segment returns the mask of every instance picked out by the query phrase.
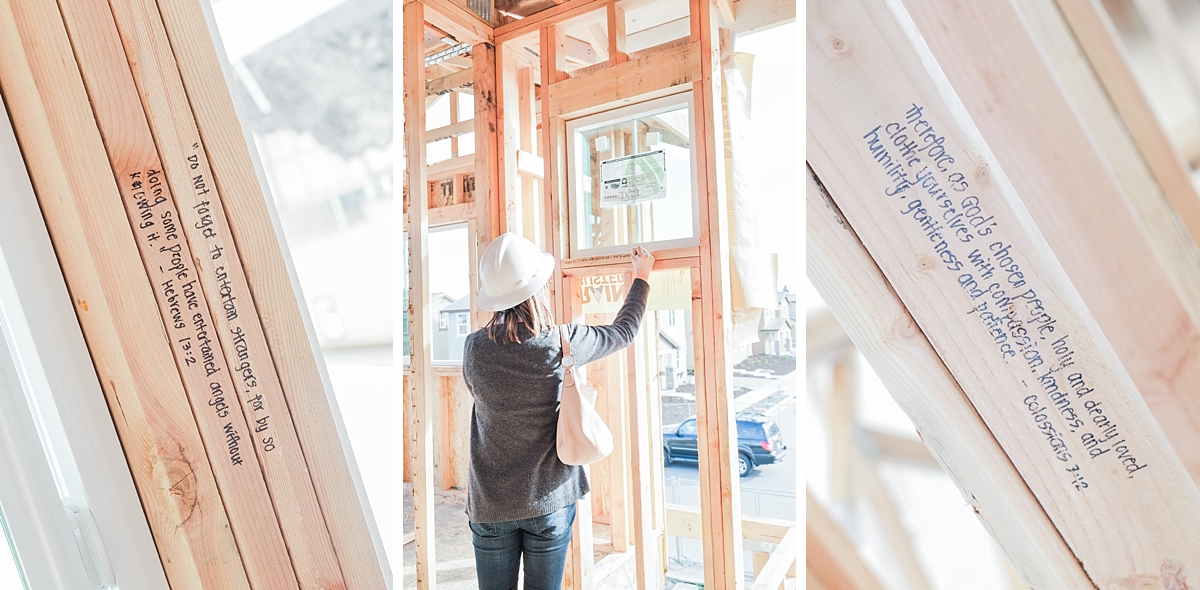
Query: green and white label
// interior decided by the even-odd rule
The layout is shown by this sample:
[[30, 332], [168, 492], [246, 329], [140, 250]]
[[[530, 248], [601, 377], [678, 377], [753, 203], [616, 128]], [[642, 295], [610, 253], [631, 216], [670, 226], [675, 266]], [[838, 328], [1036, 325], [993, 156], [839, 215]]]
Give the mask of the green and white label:
[[665, 169], [665, 151], [657, 150], [641, 154], [607, 160], [600, 162], [601, 182], [600, 207], [610, 208], [659, 199], [666, 198]]

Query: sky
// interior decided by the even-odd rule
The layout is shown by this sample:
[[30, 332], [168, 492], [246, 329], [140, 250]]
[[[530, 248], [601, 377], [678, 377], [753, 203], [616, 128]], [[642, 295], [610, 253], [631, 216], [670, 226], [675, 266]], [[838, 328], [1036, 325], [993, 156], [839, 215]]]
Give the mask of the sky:
[[755, 54], [751, 103], [751, 138], [753, 154], [749, 159], [749, 180], [751, 189], [761, 195], [764, 201], [759, 217], [765, 244], [780, 254], [780, 289], [786, 284], [793, 293], [802, 289], [799, 253], [800, 220], [798, 204], [801, 200], [802, 184], [798, 170], [798, 115], [804, 113], [797, 94], [797, 54], [794, 40], [800, 32], [795, 22], [761, 32], [737, 38], [735, 51]]

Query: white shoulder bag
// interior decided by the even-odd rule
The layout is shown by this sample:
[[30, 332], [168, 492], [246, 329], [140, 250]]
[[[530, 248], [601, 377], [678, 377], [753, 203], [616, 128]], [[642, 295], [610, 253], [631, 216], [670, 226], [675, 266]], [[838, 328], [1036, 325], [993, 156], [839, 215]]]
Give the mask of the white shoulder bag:
[[567, 325], [559, 326], [564, 372], [557, 428], [557, 455], [563, 463], [569, 465], [584, 465], [596, 462], [608, 456], [613, 451], [613, 441], [611, 432], [594, 408], [596, 392], [584, 384], [575, 382], [575, 358], [572, 354], [567, 334]]

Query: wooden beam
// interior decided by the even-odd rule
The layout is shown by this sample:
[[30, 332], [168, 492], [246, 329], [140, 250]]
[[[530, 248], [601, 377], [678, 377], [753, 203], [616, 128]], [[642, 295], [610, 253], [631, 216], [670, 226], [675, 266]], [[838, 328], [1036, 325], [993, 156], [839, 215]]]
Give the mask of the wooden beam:
[[783, 585], [785, 576], [788, 574], [789, 568], [793, 568], [798, 558], [800, 541], [800, 533], [798, 527], [792, 527], [781, 541], [775, 551], [773, 551], [761, 571], [757, 573], [752, 588], [756, 590], [776, 590]]
[[475, 132], [475, 127], [474, 120], [472, 119], [451, 124], [430, 130], [425, 132], [425, 140], [427, 144], [436, 142], [442, 140], [456, 137]]
[[854, 345], [849, 336], [829, 309], [825, 308], [808, 314], [805, 321], [806, 365], [813, 365], [847, 353]]
[[[796, 523], [791, 521], [766, 517], [753, 517], [743, 516], [742, 520], [744, 540], [772, 544], [779, 544], [787, 533]], [[666, 515], [666, 534], [691, 539], [702, 539], [703, 535], [699, 508], [673, 504], [668, 504], [665, 511]]]
[[1157, 181], [1124, 121], [1109, 97], [1057, 5], [1037, 0], [1019, 0], [1017, 4], [1029, 29], [1080, 119], [1085, 124], [1097, 147], [1123, 188], [1126, 197], [1135, 209], [1148, 238], [1168, 276], [1193, 318], [1200, 317], [1200, 262], [1195, 244]]
[[[1011, 177], [1017, 194], [1040, 195], [1027, 201], [1028, 210], [1105, 334], [1193, 479], [1200, 481], [1200, 401], [1191, 393], [1200, 386], [1200, 358], [1176, 343], [1200, 338], [1199, 309], [1183, 304], [1124, 192], [1061, 91], [1016, 8], [1008, 1], [958, 7], [954, 14], [954, 30], [927, 37], [929, 46], [1002, 166], [1022, 172]], [[951, 22], [941, 10], [949, 10], [948, 0], [936, 0], [913, 7], [911, 13], [918, 26], [926, 32], [942, 29]], [[983, 265], [972, 268], [982, 281], [995, 258], [981, 247]], [[1039, 89], [1038, 101], [1026, 100], [1033, 88]], [[1109, 271], [1117, 267], [1126, 269], [1118, 279]], [[992, 44], [1003, 40], [1003, 51]]]
[[1120, 44], [1114, 27], [1099, 0], [1057, 0], [1057, 4], [1112, 101], [1167, 198], [1178, 214], [1193, 242], [1200, 243], [1200, 196], [1191, 181], [1188, 168], [1182, 156], [1176, 151], [1156, 117], [1130, 68], [1128, 59]]
[[[732, 394], [732, 358], [728, 340], [733, 332], [732, 323], [726, 170], [724, 152], [726, 147], [721, 104], [722, 80], [717, 14], [711, 0], [690, 0], [690, 15], [693, 28], [689, 43], [683, 47], [694, 48], [692, 67], [699, 61], [699, 71], [693, 82], [694, 154], [698, 173], [700, 261], [699, 272], [693, 270], [693, 297], [700, 305], [692, 312], [699, 320], [700, 328], [693, 333], [702, 343], [703, 363], [696, 362], [696, 390], [706, 392], [696, 403], [702, 519], [704, 533], [705, 587], [738, 589], [743, 586], [743, 565], [740, 488], [733, 450], [737, 447], [736, 420]], [[620, 68], [639, 63], [643, 60], [631, 55], [631, 61], [615, 67]], [[687, 67], [668, 70], [678, 75], [688, 71]]]
[[[809, 63], [809, 161], [851, 225], [994, 434], [1077, 557], [1095, 581], [1140, 576], [1173, 577], [1172, 572], [1200, 566], [1200, 547], [1189, 532], [1200, 523], [1200, 494], [1108, 343], [985, 143], [963, 113], [964, 109], [924, 45], [913, 45], [920, 33], [900, 6], [865, 0], [809, 9], [808, 29]], [[915, 217], [916, 207], [901, 203], [887, 172], [867, 146], [874, 135], [898, 120], [942, 133], [951, 149], [923, 154], [941, 186], [970, 189], [990, 218], [971, 233], [996, 256], [1012, 256], [1023, 276], [998, 277], [1017, 300], [973, 300], [970, 283], [959, 276], [975, 271], [961, 245], [933, 243]], [[994, 338], [981, 314], [1014, 310], [1025, 331], [1012, 330], [1012, 355]], [[1099, 414], [1108, 422], [1085, 422], [1081, 417]], [[897, 162], [899, 172], [916, 162], [909, 158]], [[838, 59], [852, 46], [855, 60]], [[1119, 539], [1100, 532], [1122, 530]], [[1075, 376], [1060, 386], [1059, 377]], [[1032, 309], [1022, 302], [1038, 300]], [[1065, 376], [1051, 370], [1070, 369]]]
[[734, 0], [732, 7], [737, 18], [734, 22], [723, 21], [721, 27], [729, 28], [739, 35], [747, 35], [765, 30], [796, 21], [797, 3], [786, 0]]
[[830, 461], [830, 500], [839, 505], [849, 505], [854, 499], [854, 490], [858, 488], [858, 483], [855, 479], [857, 455], [853, 452], [856, 444], [854, 438], [857, 421], [857, 379], [855, 358], [851, 353], [834, 361], [833, 365], [828, 417]]
[[625, 10], [615, 2], [606, 6], [607, 28], [607, 39], [608, 45], [606, 53], [606, 58], [612, 66], [628, 61], [628, 57]]
[[543, 84], [553, 84], [568, 79], [567, 68], [567, 37], [562, 28], [556, 25], [549, 25], [542, 28], [539, 47], [543, 54], [549, 58], [542, 60], [542, 68]]
[[[413, 0], [422, 2], [428, 8], [424, 12], [429, 23], [453, 36], [458, 43], [468, 43], [473, 45], [481, 43], [491, 43], [493, 38], [492, 25], [464, 6], [450, 0]], [[425, 50], [422, 45], [421, 51]]]
[[[203, 289], [190, 323], [170, 320], [171, 276], [157, 277], [165, 322], [177, 343], [192, 337], [199, 350], [190, 354], [183, 348], [176, 356], [196, 359], [190, 370], [198, 372], [191, 392], [196, 415], [209, 414], [215, 418], [209, 449], [229, 447], [228, 453], [244, 481], [237, 486], [223, 482], [221, 470], [216, 471], [239, 547], [255, 547], [242, 555], [252, 585], [294, 585], [311, 588], [345, 584], [261, 324], [229, 225], [220, 189], [214, 182], [206, 146], [201, 138], [157, 6], [138, 0], [113, 1], [111, 14], [96, 8], [96, 3], [64, 1], [64, 13], [78, 11], [80, 31], [104, 17], [115, 18], [131, 60], [134, 86], [129, 85], [123, 100], [135, 100], [140, 90], [149, 126], [142, 131], [147, 142], [153, 129], [168, 184], [179, 208], [171, 215], [171, 206], [161, 212], [178, 220], [187, 239], [178, 243], [179, 263], [155, 241], [170, 239], [171, 227], [163, 220], [161, 228], [143, 228], [146, 223], [137, 223], [148, 268], [182, 268], [172, 272], [177, 289], [187, 295], [186, 278], [197, 280]], [[96, 66], [93, 94], [111, 94], [110, 69], [126, 69], [123, 59], [118, 66]], [[228, 401], [242, 400], [224, 416], [211, 410], [213, 399], [223, 391]], [[132, 193], [139, 184], [134, 174], [150, 182], [155, 171], [122, 170]], [[201, 358], [211, 329], [215, 359]], [[114, 125], [102, 132], [113, 139], [130, 131], [118, 128]], [[115, 36], [108, 42], [112, 53], [121, 54], [121, 42]], [[118, 162], [128, 145], [110, 146]], [[132, 222], [143, 212], [130, 208]], [[239, 504], [258, 501], [247, 508]]]
[[[450, 178], [458, 174], [475, 170], [476, 153], [440, 161], [426, 166], [426, 176], [429, 181]], [[480, 137], [477, 133], [476, 138]]]
[[169, 581], [182, 587], [210, 586], [249, 589], [248, 583], [205, 450], [164, 331], [155, 298], [121, 202], [120, 196], [61, 15], [54, 4], [0, 0], [0, 84], [11, 118], [17, 138], [99, 379], [158, 549], [173, 558], [161, 563]]
[[472, 85], [474, 78], [474, 72], [473, 68], [467, 68], [426, 82], [426, 96], [434, 96], [443, 94], [468, 86]]
[[867, 501], [871, 504], [878, 525], [894, 558], [899, 564], [908, 588], [915, 590], [927, 590], [931, 588], [922, 564], [913, 547], [911, 536], [904, 524], [895, 503], [879, 473], [877, 465], [864, 456], [857, 446], [850, 451], [858, 475], [856, 482], [865, 493]]
[[[657, 330], [654, 330], [654, 340], [647, 338], [648, 330], [643, 329], [630, 347], [625, 350], [624, 368], [626, 376], [625, 391], [628, 399], [629, 441], [629, 480], [631, 492], [632, 535], [635, 557], [635, 577], [638, 588], [657, 588], [661, 585], [654, 552], [653, 515], [651, 511], [651, 484], [649, 477], [651, 466], [651, 446], [660, 446], [662, 438], [652, 439], [652, 426], [648, 420], [649, 393], [648, 372], [643, 355], [650, 342], [657, 343]], [[632, 272], [625, 272], [624, 279], [626, 285], [632, 285], [633, 280]], [[571, 285], [577, 285], [578, 281], [572, 280]], [[577, 287], [573, 292], [581, 293]]]
[[818, 583], [832, 589], [855, 590], [883, 590], [884, 586], [878, 580], [860, 556], [852, 543], [838, 525], [812, 495], [811, 491], [806, 490], [805, 526], [806, 530], [806, 562], [811, 578], [816, 578]]
[[1200, 65], [1192, 55], [1170, 5], [1164, 0], [1132, 0], [1132, 4], [1141, 20], [1150, 32], [1151, 41], [1159, 50], [1159, 54], [1167, 63], [1169, 67], [1177, 72], [1184, 80], [1190, 91], [1193, 105], [1200, 101]]
[[662, 51], [652, 52], [641, 57], [631, 56], [628, 62], [602, 67], [550, 84], [550, 100], [547, 107], [554, 116], [576, 116], [613, 108], [649, 98], [677, 93], [686, 90], [689, 84], [702, 78], [699, 65], [702, 53], [698, 43], [684, 43]]
[[479, 257], [494, 238], [499, 236], [499, 213], [502, 196], [501, 187], [503, 180], [499, 161], [501, 139], [497, 136], [500, 102], [496, 47], [489, 44], [478, 44], [472, 50], [473, 70], [475, 74], [473, 85], [476, 92], [474, 100], [475, 142], [474, 180], [476, 209], [474, 226], [469, 226], [471, 296], [473, 329], [481, 329], [490, 318], [490, 313], [480, 309], [475, 304], [475, 298], [479, 290], [479, 278], [477, 274]]
[[499, 26], [494, 29], [495, 42], [499, 44], [508, 42], [514, 39], [538, 30], [546, 23], [557, 23], [588, 12], [596, 8], [605, 6], [616, 0], [572, 0], [527, 16], [520, 20]]
[[204, 143], [215, 183], [222, 196], [234, 242], [238, 245], [249, 288], [260, 317], [271, 318], [263, 327], [306, 462], [338, 559], [347, 588], [352, 590], [383, 587], [387, 566], [378, 532], [370, 515], [370, 509], [339, 414], [335, 413], [332, 388], [318, 361], [318, 347], [305, 311], [296, 296], [300, 284], [283, 254], [280, 225], [271, 212], [265, 178], [256, 171], [256, 157], [251, 151], [253, 140], [233, 104], [233, 73], [218, 57], [213, 40], [216, 25], [202, 3], [186, 0], [158, 0], [157, 13], [161, 15], [199, 133]]
[[1091, 583], [1007, 455], [981, 418], [866, 250], [810, 174], [807, 185], [806, 226], [806, 273], [821, 295], [855, 339], [856, 345], [940, 460], [962, 493], [1026, 581], [1034, 587], [1084, 587]]
[[879, 460], [905, 463], [930, 469], [940, 470], [941, 466], [925, 444], [920, 440], [871, 429], [866, 429], [861, 432], [869, 442], [869, 447], [862, 450], [866, 455], [875, 457]]
[[410, 196], [408, 210], [409, 333], [411, 340], [409, 385], [413, 393], [416, 463], [413, 480], [413, 500], [416, 540], [416, 564], [417, 586], [419, 590], [435, 589], [434, 476], [433, 451], [434, 406], [436, 401], [431, 372], [432, 329], [427, 305], [430, 301], [428, 237], [429, 225], [428, 201], [422, 197], [427, 180], [425, 176], [426, 147], [423, 64], [421, 54], [408, 48], [422, 46], [425, 22], [424, 3], [412, 1], [403, 5], [403, 73], [407, 82], [404, 86], [404, 127], [407, 189]]
[[498, 102], [498, 115], [501, 133], [498, 143], [501, 149], [497, 152], [500, 191], [496, 200], [498, 218], [497, 235], [509, 232], [521, 234], [522, 212], [521, 185], [516, 154], [521, 148], [521, 141], [526, 131], [522, 125], [523, 104], [521, 94], [524, 90], [519, 83], [520, 67], [515, 55], [525, 49], [509, 44], [503, 44], [497, 51], [500, 76], [498, 83], [500, 90]]
[[517, 151], [517, 168], [519, 173], [523, 174], [527, 174], [535, 178], [542, 179], [544, 168], [544, 162], [542, 158], [523, 150]]

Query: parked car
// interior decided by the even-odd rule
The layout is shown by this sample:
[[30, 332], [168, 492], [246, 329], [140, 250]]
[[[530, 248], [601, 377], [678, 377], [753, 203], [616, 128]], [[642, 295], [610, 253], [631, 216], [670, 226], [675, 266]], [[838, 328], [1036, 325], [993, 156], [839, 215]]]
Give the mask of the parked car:
[[[788, 448], [783, 444], [779, 428], [772, 419], [760, 414], [742, 414], [737, 416], [738, 446], [738, 468], [740, 477], [745, 477], [758, 465], [781, 462]], [[664, 464], [669, 465], [676, 461], [698, 463], [697, 438], [697, 420], [693, 417], [681, 423], [672, 432], [663, 432]]]

